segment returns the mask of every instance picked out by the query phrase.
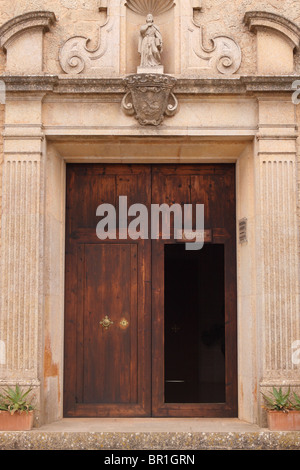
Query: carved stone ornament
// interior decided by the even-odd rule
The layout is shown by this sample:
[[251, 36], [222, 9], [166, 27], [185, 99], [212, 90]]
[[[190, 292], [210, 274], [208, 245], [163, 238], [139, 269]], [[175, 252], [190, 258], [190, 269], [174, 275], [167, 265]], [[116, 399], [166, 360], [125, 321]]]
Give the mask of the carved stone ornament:
[[145, 16], [150, 13], [157, 16], [164, 13], [173, 8], [175, 4], [174, 0], [128, 0], [125, 4], [129, 9], [138, 14], [142, 16]]
[[122, 100], [122, 109], [129, 115], [135, 115], [135, 117], [142, 126], [150, 125], [157, 126], [162, 123], [165, 115], [172, 116], [176, 113], [178, 106], [178, 102], [172, 91], [176, 83], [176, 79], [170, 76], [161, 74], [136, 74], [125, 77], [125, 81], [128, 91]]
[[190, 38], [190, 50], [198, 59], [194, 67], [204, 69], [212, 69], [216, 68], [220, 73], [227, 75], [236, 73], [240, 67], [242, 58], [242, 55], [240, 47], [233, 39], [227, 36], [217, 36], [211, 39], [210, 38], [211, 47], [204, 47], [203, 35], [204, 27], [198, 24], [194, 21], [192, 21], [193, 25], [189, 28]]
[[112, 33], [114, 24], [114, 20], [111, 18], [103, 25], [99, 25], [98, 30], [98, 41], [95, 48], [88, 47], [92, 39], [84, 36], [74, 36], [68, 39], [63, 45], [59, 53], [59, 60], [61, 68], [66, 74], [75, 75], [82, 73], [90, 72], [96, 69], [101, 69], [104, 71], [113, 73], [114, 66], [113, 59], [113, 48], [116, 46], [112, 40]]

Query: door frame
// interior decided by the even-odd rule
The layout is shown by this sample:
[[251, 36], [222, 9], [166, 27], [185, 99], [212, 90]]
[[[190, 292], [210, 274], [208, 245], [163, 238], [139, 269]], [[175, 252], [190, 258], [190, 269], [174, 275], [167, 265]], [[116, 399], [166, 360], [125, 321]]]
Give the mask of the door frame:
[[[147, 138], [147, 152], [145, 152], [145, 141], [135, 136], [130, 136], [112, 139], [106, 136], [97, 136], [98, 152], [96, 156], [89, 140], [84, 145], [84, 137], [77, 136], [83, 144], [79, 155], [74, 155], [74, 146], [78, 140], [74, 135], [63, 138], [55, 134], [45, 140], [45, 173], [46, 177], [45, 192], [45, 222], [44, 226], [46, 254], [44, 258], [45, 320], [41, 320], [41, 332], [44, 342], [43, 359], [41, 363], [42, 381], [46, 386], [43, 402], [42, 422], [49, 423], [62, 419], [64, 403], [63, 396], [64, 374], [64, 315], [65, 291], [64, 287], [65, 267], [65, 227], [66, 163], [130, 163], [134, 164], [163, 163], [236, 163], [236, 220], [248, 218], [248, 234], [247, 243], [237, 243], [238, 343], [238, 418], [255, 424], [260, 416], [259, 397], [257, 393], [259, 386], [259, 371], [257, 365], [260, 361], [258, 335], [263, 334], [260, 328], [261, 324], [262, 299], [256, 284], [261, 282], [258, 259], [260, 255], [260, 241], [258, 235], [260, 227], [260, 206], [256, 204], [260, 178], [260, 170], [255, 158], [256, 149], [252, 134], [242, 136], [231, 133], [230, 138], [203, 137], [199, 136], [181, 138], [167, 135], [168, 153], [162, 155], [161, 149], [166, 137], [151, 136]], [[132, 143], [129, 156], [124, 159], [119, 157], [120, 140]]]

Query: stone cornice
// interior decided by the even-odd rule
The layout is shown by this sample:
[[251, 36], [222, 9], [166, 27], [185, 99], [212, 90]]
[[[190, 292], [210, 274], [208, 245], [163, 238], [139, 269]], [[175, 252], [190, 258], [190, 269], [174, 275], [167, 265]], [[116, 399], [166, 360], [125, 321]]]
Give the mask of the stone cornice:
[[32, 11], [13, 18], [4, 24], [0, 28], [0, 47], [6, 50], [6, 46], [17, 37], [27, 30], [32, 29], [40, 28], [44, 31], [48, 31], [51, 25], [55, 23], [56, 19], [54, 12], [44, 11]]
[[288, 19], [280, 15], [269, 12], [261, 11], [248, 11], [245, 15], [244, 19], [244, 23], [248, 26], [250, 31], [254, 31], [255, 32], [260, 29], [271, 29], [283, 35], [292, 43], [292, 47], [298, 48], [300, 44], [300, 28], [294, 23]]
[[[0, 79], [5, 82], [7, 92], [14, 92], [37, 93], [43, 92], [47, 93], [51, 92], [57, 94], [93, 94], [114, 95], [124, 94], [126, 90], [124, 79], [126, 77], [114, 78], [87, 78], [69, 77], [54, 75], [19, 76], [5, 75], [1, 75]], [[288, 76], [242, 76], [234, 78], [191, 78], [177, 77], [176, 85], [174, 89], [174, 93], [184, 95], [199, 95], [203, 94], [208, 95], [232, 94], [271, 93], [293, 93], [292, 85], [294, 81], [300, 80], [300, 76], [292, 75]]]

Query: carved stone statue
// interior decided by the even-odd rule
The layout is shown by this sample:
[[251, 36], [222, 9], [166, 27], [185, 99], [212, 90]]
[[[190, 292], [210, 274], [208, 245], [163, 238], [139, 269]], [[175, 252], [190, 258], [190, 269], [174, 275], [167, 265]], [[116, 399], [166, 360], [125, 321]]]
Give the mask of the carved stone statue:
[[141, 62], [140, 69], [159, 68], [161, 73], [161, 53], [163, 49], [163, 43], [162, 36], [158, 27], [154, 23], [153, 15], [148, 13], [146, 20], [146, 24], [141, 27], [140, 32], [139, 45], [138, 50], [141, 55]]

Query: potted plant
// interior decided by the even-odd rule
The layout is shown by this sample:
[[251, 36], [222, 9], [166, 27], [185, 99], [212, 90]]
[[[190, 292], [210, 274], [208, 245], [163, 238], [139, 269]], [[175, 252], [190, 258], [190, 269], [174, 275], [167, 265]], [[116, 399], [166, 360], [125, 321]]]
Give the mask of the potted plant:
[[33, 425], [33, 414], [34, 406], [27, 400], [28, 396], [32, 389], [30, 388], [24, 391], [23, 392], [18, 384], [14, 387], [16, 388], [7, 387], [0, 396], [0, 431], [24, 431], [32, 429]]
[[262, 394], [265, 400], [268, 417], [268, 426], [270, 430], [285, 431], [296, 431], [300, 430], [300, 397], [295, 393], [293, 393], [294, 400], [290, 400], [290, 387], [285, 394], [280, 387], [277, 391], [274, 386], [271, 396], [269, 396]]

